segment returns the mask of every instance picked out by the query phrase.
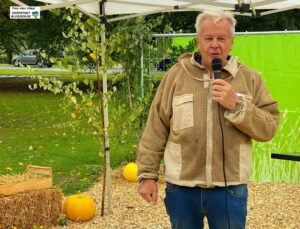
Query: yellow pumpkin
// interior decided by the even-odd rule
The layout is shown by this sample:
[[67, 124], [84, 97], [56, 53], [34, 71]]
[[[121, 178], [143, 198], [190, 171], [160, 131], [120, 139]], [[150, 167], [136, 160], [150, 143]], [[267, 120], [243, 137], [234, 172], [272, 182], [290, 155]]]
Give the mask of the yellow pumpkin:
[[131, 182], [136, 182], [137, 180], [138, 167], [136, 163], [129, 163], [124, 167], [123, 172], [123, 177], [127, 180]]
[[67, 219], [74, 221], [87, 221], [94, 217], [96, 213], [96, 205], [93, 199], [87, 195], [81, 194], [75, 194], [75, 195], [68, 196], [64, 202], [64, 209]]

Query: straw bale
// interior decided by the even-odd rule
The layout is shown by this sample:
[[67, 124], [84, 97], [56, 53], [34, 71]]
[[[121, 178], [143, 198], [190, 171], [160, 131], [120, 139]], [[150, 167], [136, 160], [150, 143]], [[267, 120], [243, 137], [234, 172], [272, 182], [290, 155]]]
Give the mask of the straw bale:
[[62, 213], [62, 195], [61, 191], [55, 188], [48, 188], [50, 189], [35, 190], [31, 190], [7, 196], [1, 195], [0, 198], [0, 229], [12, 228], [14, 226], [25, 229], [31, 229], [34, 225], [48, 227], [57, 224], [60, 217]]
[[25, 173], [21, 174], [11, 174], [1, 175], [0, 178], [0, 185], [11, 184], [26, 181], [30, 181], [31, 179], [40, 178], [48, 178], [48, 177], [52, 178], [52, 168], [50, 167], [44, 167], [38, 166], [28, 165], [26, 169]]
[[29, 178], [24, 174], [8, 174], [0, 176], [0, 185], [9, 184], [15, 183], [28, 180]]
[[17, 174], [9, 175], [11, 174], [0, 176], [0, 195], [10, 195], [22, 192], [29, 190], [33, 190], [42, 189], [52, 188], [53, 184], [52, 177], [52, 168], [48, 167], [45, 167], [29, 165], [26, 170], [27, 171], [23, 174]]

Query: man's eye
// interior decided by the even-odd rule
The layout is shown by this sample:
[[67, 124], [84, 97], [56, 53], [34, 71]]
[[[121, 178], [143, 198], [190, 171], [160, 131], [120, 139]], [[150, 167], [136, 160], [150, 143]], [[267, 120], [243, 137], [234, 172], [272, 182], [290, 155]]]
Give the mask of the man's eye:
[[210, 37], [206, 37], [205, 40], [210, 41], [213, 39]]
[[225, 38], [223, 37], [218, 38], [219, 41], [225, 41]]

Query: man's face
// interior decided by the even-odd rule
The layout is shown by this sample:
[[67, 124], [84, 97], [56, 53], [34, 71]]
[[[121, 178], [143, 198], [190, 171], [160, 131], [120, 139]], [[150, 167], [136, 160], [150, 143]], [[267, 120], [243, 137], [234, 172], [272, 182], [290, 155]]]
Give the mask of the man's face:
[[201, 30], [201, 34], [197, 36], [197, 47], [200, 52], [202, 57], [201, 64], [210, 70], [211, 70], [211, 63], [212, 59], [217, 58], [221, 58], [223, 67], [227, 61], [226, 59], [232, 47], [233, 43], [233, 37], [230, 32], [230, 24], [228, 20], [224, 19], [220, 21], [216, 24], [212, 19], [207, 19], [202, 22], [200, 32]]

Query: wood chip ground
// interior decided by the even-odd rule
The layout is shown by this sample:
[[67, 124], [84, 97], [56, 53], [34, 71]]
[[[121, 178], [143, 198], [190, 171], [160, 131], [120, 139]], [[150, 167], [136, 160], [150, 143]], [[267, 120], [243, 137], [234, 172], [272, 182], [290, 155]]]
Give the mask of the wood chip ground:
[[[112, 214], [106, 213], [102, 218], [100, 215], [102, 182], [96, 183], [87, 193], [93, 197], [97, 204], [97, 214], [91, 221], [83, 223], [68, 222], [67, 226], [62, 227], [58, 225], [55, 229], [65, 228], [80, 229], [156, 229], [171, 228], [168, 217], [166, 213], [163, 200], [164, 196], [165, 182], [158, 182], [159, 192], [159, 197], [156, 205], [149, 204], [142, 200], [137, 193], [137, 184], [128, 182], [118, 175], [114, 175], [112, 182]], [[251, 183], [249, 186], [248, 211], [246, 229], [300, 229], [300, 185], [273, 184], [265, 183]], [[207, 227], [205, 222], [205, 229]]]

